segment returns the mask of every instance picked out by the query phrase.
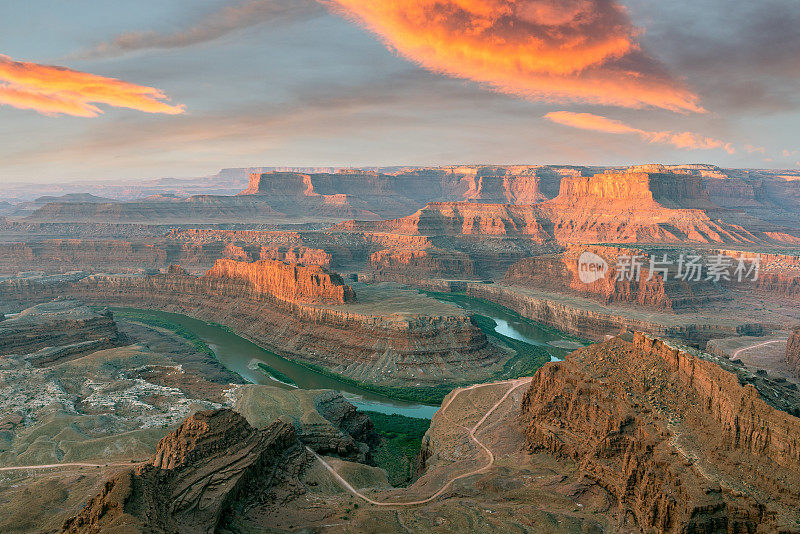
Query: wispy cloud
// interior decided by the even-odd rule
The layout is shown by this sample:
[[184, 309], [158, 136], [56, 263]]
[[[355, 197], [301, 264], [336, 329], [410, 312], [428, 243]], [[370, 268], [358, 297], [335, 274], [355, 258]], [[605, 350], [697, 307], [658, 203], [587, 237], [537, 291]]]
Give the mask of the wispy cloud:
[[240, 4], [226, 7], [205, 17], [195, 25], [175, 33], [161, 33], [153, 31], [129, 32], [120, 35], [108, 42], [101, 43], [89, 49], [80, 52], [74, 56], [85, 59], [118, 56], [130, 52], [147, 49], [169, 49], [186, 47], [215, 40], [234, 32], [266, 22], [283, 22], [299, 19], [314, 13], [321, 8], [314, 0], [249, 0]]
[[185, 112], [185, 107], [181, 105], [171, 105], [165, 102], [169, 98], [161, 91], [151, 87], [141, 86], [120, 80], [77, 71], [62, 67], [15, 61], [4, 55], [0, 55], [0, 103], [21, 109], [30, 109], [46, 115], [57, 115], [62, 114], [83, 117], [96, 117], [104, 112], [95, 104], [105, 104], [115, 107], [128, 108], [149, 113], [180, 114]]
[[668, 144], [682, 149], [701, 150], [721, 149], [733, 155], [736, 151], [732, 144], [716, 139], [691, 132], [655, 131], [650, 131], [633, 127], [620, 121], [601, 116], [588, 113], [578, 113], [566, 111], [549, 112], [544, 117], [553, 122], [575, 128], [612, 134], [624, 134], [635, 135], [652, 144]]
[[642, 52], [637, 40], [640, 31], [633, 26], [624, 8], [614, 0], [383, 0], [379, 2], [359, 0], [319, 0], [333, 10], [364, 26], [379, 36], [387, 46], [406, 58], [433, 72], [484, 83], [498, 91], [541, 101], [575, 101], [623, 106], [633, 108], [654, 107], [683, 112], [702, 112], [697, 96], [669, 75], [660, 63]]

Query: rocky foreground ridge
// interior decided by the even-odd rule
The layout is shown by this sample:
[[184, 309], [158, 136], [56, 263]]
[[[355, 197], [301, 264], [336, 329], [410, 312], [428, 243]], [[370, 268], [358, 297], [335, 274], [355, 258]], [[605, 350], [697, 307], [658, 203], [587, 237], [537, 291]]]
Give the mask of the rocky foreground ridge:
[[708, 360], [639, 333], [626, 340], [618, 338], [574, 352], [562, 363], [545, 365], [535, 376], [520, 408], [529, 451], [544, 450], [576, 461], [584, 473], [611, 493], [620, 502], [620, 524], [648, 532], [800, 532], [797, 506], [800, 501], [800, 419], [767, 404], [752, 384], [741, 385], [736, 376]]
[[144, 464], [123, 472], [106, 482], [101, 493], [93, 498], [79, 514], [64, 522], [63, 533], [125, 532], [208, 533], [218, 532], [238, 509], [250, 505], [268, 503], [277, 506], [301, 490], [297, 479], [311, 459], [299, 441], [291, 424], [279, 421], [262, 430], [255, 429], [240, 415], [229, 409], [197, 412], [159, 442], [154, 456]]

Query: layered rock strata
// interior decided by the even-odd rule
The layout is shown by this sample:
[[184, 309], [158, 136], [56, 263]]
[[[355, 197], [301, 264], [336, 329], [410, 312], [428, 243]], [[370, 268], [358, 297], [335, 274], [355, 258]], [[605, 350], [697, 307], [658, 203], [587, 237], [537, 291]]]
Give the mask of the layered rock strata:
[[106, 482], [101, 492], [91, 500], [79, 514], [65, 521], [62, 531], [70, 533], [91, 533], [109, 530], [130, 532], [211, 533], [219, 531], [247, 503], [262, 503], [269, 500], [284, 501], [305, 490], [297, 480], [311, 460], [297, 438], [292, 424], [277, 422], [262, 430], [256, 430], [239, 414], [225, 409], [196, 413], [185, 420], [178, 429], [163, 438], [158, 444], [155, 455], [146, 463], [120, 474]]
[[639, 330], [654, 335], [680, 339], [687, 343], [702, 346], [710, 339], [735, 335], [763, 335], [768, 328], [757, 322], [739, 321], [726, 319], [712, 320], [708, 317], [683, 318], [672, 314], [645, 314], [629, 309], [624, 310], [607, 307], [588, 299], [567, 296], [562, 292], [548, 292], [498, 284], [461, 283], [435, 286], [436, 290], [452, 290], [465, 292], [469, 296], [486, 299], [511, 309], [527, 318], [588, 339], [601, 340], [608, 335], [615, 335], [622, 331]]
[[800, 528], [797, 513], [800, 489], [800, 419], [765, 404], [754, 385], [741, 385], [735, 376], [714, 363], [637, 332], [629, 341], [618, 338], [575, 352], [564, 363], [546, 365], [538, 372], [522, 402], [521, 415], [529, 451], [545, 450], [575, 460], [583, 472], [614, 495], [622, 510], [621, 525], [627, 516], [643, 532], [797, 532]]
[[252, 263], [243, 262], [227, 259], [218, 259], [205, 277], [215, 280], [236, 280], [244, 282], [254, 293], [261, 295], [270, 295], [277, 299], [289, 302], [312, 304], [342, 304], [356, 301], [356, 295], [350, 286], [346, 285], [338, 274], [330, 272], [317, 265], [307, 265], [289, 264], [272, 260], [262, 260]]
[[461, 202], [431, 202], [411, 216], [385, 221], [348, 221], [336, 227], [341, 231], [358, 232], [384, 232], [407, 235], [442, 236], [522, 236], [537, 243], [634, 243], [795, 243], [800, 235], [742, 214], [724, 210], [713, 204], [700, 179], [686, 174], [673, 173], [661, 166], [585, 176], [566, 176], [561, 181], [559, 194], [556, 198], [536, 205], [476, 204]]
[[34, 365], [42, 365], [94, 351], [115, 346], [122, 342], [122, 337], [118, 331], [111, 312], [107, 310], [95, 311], [82, 303], [71, 299], [59, 299], [38, 305], [0, 322], [0, 355], [9, 354], [27, 354]]
[[[665, 310], [680, 310], [698, 308], [717, 301], [730, 299], [703, 276], [700, 280], [683, 279], [679, 277], [674, 264], [664, 272], [654, 270], [651, 274], [649, 262], [652, 254], [657, 261], [658, 253], [648, 254], [640, 250], [609, 247], [568, 247], [565, 253], [528, 258], [512, 265], [505, 274], [504, 281], [509, 284], [528, 288], [567, 292], [592, 297], [606, 305], [619, 302]], [[579, 258], [586, 252], [594, 253], [605, 261], [608, 269], [600, 279], [588, 282], [581, 281]], [[617, 259], [636, 255], [642, 266], [638, 278], [618, 270]]]
[[93, 303], [175, 311], [228, 325], [242, 335], [287, 357], [322, 366], [332, 371], [359, 381], [387, 385], [434, 385], [449, 381], [461, 383], [470, 379], [478, 380], [500, 370], [510, 354], [491, 343], [469, 317], [455, 309], [448, 315], [424, 315], [415, 310], [402, 313], [388, 309], [386, 314], [361, 313], [353, 304], [323, 305], [284, 301], [254, 290], [248, 282], [239, 279], [210, 276], [197, 277], [175, 269], [166, 274], [143, 276], [88, 276], [76, 282], [44, 283], [26, 280], [2, 282], [2, 300], [5, 304], [48, 300], [58, 295], [72, 295]]
[[786, 360], [796, 377], [800, 378], [800, 327], [796, 327], [792, 332], [787, 342], [786, 349]]

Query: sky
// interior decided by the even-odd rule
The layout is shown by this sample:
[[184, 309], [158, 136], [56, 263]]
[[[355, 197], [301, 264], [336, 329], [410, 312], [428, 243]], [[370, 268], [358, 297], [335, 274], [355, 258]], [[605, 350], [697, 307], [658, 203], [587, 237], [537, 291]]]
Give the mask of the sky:
[[665, 3], [642, 0], [140, 0], [136, 2], [80, 0], [4, 0], [0, 5], [0, 182], [56, 182], [203, 176], [228, 167], [269, 166], [353, 166], [479, 164], [543, 164], [620, 165], [644, 163], [708, 163], [727, 167], [800, 168], [800, 31], [800, 4], [795, 0], [671, 0]]

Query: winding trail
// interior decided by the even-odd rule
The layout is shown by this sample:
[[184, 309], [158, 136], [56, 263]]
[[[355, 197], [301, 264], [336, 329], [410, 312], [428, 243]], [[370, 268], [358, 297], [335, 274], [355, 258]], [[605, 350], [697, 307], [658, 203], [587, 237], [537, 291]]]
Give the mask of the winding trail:
[[1, 467], [0, 471], [30, 470], [31, 469], [45, 469], [65, 467], [87, 467], [104, 468], [102, 467], [134, 466], [142, 462], [127, 462], [125, 463], [106, 463], [102, 464], [80, 463], [67, 463], [47, 464], [37, 465], [19, 466]]
[[486, 384], [477, 384], [460, 390], [446, 401], [437, 413], [445, 415], [445, 411], [454, 399], [463, 392], [482, 387], [496, 386], [507, 383], [512, 385], [501, 398], [494, 404], [472, 428], [468, 429], [470, 439], [479, 446], [488, 457], [488, 461], [486, 465], [478, 469], [457, 476], [451, 479], [440, 489], [428, 498], [416, 501], [398, 502], [382, 502], [376, 501], [364, 495], [356, 489], [341, 476], [336, 471], [333, 467], [314, 451], [308, 447], [306, 448], [332, 475], [347, 491], [373, 505], [380, 506], [414, 506], [428, 503], [439, 497], [446, 491], [458, 480], [482, 473], [488, 470], [494, 465], [495, 459], [494, 455], [489, 448], [476, 438], [475, 433], [491, 414], [518, 388], [531, 382], [533, 377]]
[[780, 340], [773, 340], [738, 349], [732, 354], [731, 359], [735, 359], [741, 352], [763, 346], [776, 343], [786, 343], [787, 339], [782, 339]]

